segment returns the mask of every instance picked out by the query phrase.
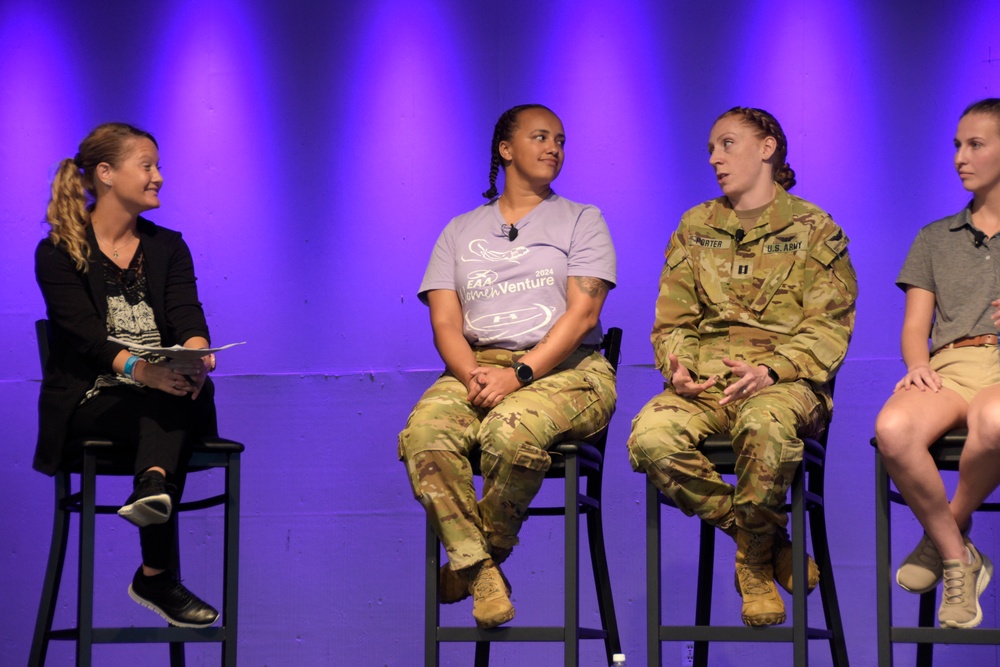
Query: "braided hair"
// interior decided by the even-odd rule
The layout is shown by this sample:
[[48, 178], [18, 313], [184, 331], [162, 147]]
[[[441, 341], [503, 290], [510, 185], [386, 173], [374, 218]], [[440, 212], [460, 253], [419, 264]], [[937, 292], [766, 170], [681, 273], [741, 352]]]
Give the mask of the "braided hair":
[[512, 107], [503, 113], [498, 120], [495, 126], [491, 147], [491, 157], [489, 178], [490, 188], [481, 194], [490, 201], [498, 195], [496, 180], [501, 164], [506, 165], [499, 152], [499, 146], [501, 142], [511, 140], [518, 126], [517, 119], [521, 112], [530, 109], [542, 109], [556, 114], [542, 104], [525, 104]]
[[96, 199], [95, 171], [99, 164], [106, 163], [114, 166], [127, 156], [135, 139], [146, 138], [156, 144], [156, 140], [149, 133], [124, 123], [105, 123], [97, 127], [80, 143], [78, 151], [74, 158], [66, 158], [60, 161], [51, 186], [51, 194], [46, 213], [46, 221], [51, 227], [48, 236], [55, 245], [66, 250], [79, 270], [86, 272], [90, 250], [85, 230], [91, 223], [90, 217], [92, 204]]
[[758, 138], [771, 137], [775, 139], [776, 146], [773, 158], [772, 179], [786, 191], [790, 189], [796, 184], [795, 173], [787, 162], [787, 139], [778, 121], [768, 112], [759, 108], [734, 107], [721, 115], [717, 121], [728, 116], [736, 116], [739, 120], [755, 129]]

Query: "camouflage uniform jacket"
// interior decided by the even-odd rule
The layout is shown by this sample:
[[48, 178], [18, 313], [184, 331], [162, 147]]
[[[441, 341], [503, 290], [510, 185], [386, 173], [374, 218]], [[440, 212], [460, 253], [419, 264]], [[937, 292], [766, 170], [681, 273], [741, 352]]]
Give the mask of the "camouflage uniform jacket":
[[716, 373], [721, 380], [711, 391], [719, 391], [731, 382], [729, 369], [722, 363], [723, 356], [772, 367], [782, 381], [808, 380], [831, 407], [826, 385], [845, 358], [855, 318], [856, 276], [847, 253], [848, 238], [824, 211], [776, 186], [776, 197], [739, 243], [736, 236], [742, 225], [725, 196], [704, 203], [686, 212], [668, 245], [656, 305], [656, 318], [651, 337], [657, 365], [669, 381], [669, 354], [673, 353], [699, 382]]

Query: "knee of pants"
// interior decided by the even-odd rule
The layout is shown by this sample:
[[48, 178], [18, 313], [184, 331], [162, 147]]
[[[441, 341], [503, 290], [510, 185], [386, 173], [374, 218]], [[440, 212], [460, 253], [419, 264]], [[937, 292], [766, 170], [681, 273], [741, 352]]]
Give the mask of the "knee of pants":
[[482, 450], [480, 467], [484, 478], [496, 481], [499, 477], [516, 469], [528, 470], [533, 471], [543, 476], [551, 466], [551, 457], [547, 451], [531, 444], [524, 443], [520, 444], [510, 443], [506, 446], [498, 447], [494, 445], [489, 447], [483, 446]]
[[753, 434], [762, 434], [766, 437], [780, 441], [794, 440], [798, 438], [797, 416], [791, 411], [771, 404], [758, 401], [742, 410], [737, 414], [732, 431], [733, 440], [740, 440], [744, 435]]
[[425, 506], [431, 501], [436, 488], [438, 492], [444, 492], [447, 485], [454, 479], [464, 477], [471, 477], [471, 472], [468, 468], [468, 461], [463, 457], [453, 453], [440, 450], [424, 450], [406, 456], [403, 460], [415, 499]]
[[456, 433], [454, 429], [444, 429], [434, 425], [429, 425], [419, 420], [411, 420], [399, 434], [398, 439], [398, 456], [400, 460], [408, 460], [420, 453], [428, 451], [447, 451], [455, 453], [462, 453], [463, 433]]
[[477, 438], [484, 457], [513, 457], [515, 452], [523, 445], [536, 450], [544, 450], [569, 428], [568, 422], [564, 424], [558, 423], [551, 415], [541, 412], [509, 414], [494, 410], [482, 420]]
[[656, 462], [682, 452], [688, 452], [696, 448], [696, 442], [687, 429], [688, 417], [683, 413], [671, 412], [668, 418], [666, 413], [651, 409], [647, 405], [633, 420], [627, 446], [630, 462], [635, 471], [648, 471]]

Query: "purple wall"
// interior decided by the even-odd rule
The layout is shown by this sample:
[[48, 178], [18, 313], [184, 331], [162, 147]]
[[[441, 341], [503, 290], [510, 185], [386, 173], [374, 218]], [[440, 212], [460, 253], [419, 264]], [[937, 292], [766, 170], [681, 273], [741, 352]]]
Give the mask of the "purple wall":
[[[683, 210], [717, 193], [704, 150], [711, 121], [734, 104], [765, 107], [783, 122], [800, 185], [794, 191], [827, 209], [849, 233], [861, 287], [856, 335], [839, 383], [828, 475], [830, 528], [852, 662], [875, 664], [873, 461], [868, 441], [876, 411], [902, 371], [897, 344], [904, 299], [892, 282], [918, 226], [961, 208], [967, 198], [951, 166], [951, 140], [960, 110], [971, 100], [1000, 93], [1000, 3], [806, 2], [782, 15], [769, 2], [629, 2], [612, 11], [607, 2], [284, 2], [220, 0], [158, 3], [3, 0], [0, 9], [0, 344], [0, 423], [5, 424], [7, 463], [0, 472], [0, 585], [6, 599], [0, 633], [0, 663], [25, 663], [48, 543], [52, 482], [31, 470], [38, 372], [31, 323], [44, 313], [30, 265], [54, 167], [97, 122], [122, 119], [152, 130], [160, 141], [166, 188], [155, 221], [183, 232], [194, 253], [215, 341], [250, 343], [219, 358], [219, 408], [224, 435], [246, 442], [242, 534], [241, 665], [417, 665], [421, 651], [423, 515], [395, 458], [395, 434], [440, 364], [431, 344], [426, 310], [414, 295], [435, 238], [449, 218], [482, 202], [493, 122], [504, 108], [530, 100], [548, 104], [562, 116], [569, 139], [559, 193], [602, 207], [620, 257], [620, 279], [603, 319], [626, 330], [619, 409], [612, 431], [606, 493], [613, 583], [629, 664], [645, 662], [643, 478], [630, 472], [624, 450], [629, 420], [660, 386], [647, 337], [663, 247]], [[542, 517], [529, 522], [509, 567], [520, 624], [556, 620], [561, 568], [557, 527]], [[124, 589], [139, 556], [133, 529], [112, 518], [101, 521], [98, 622], [147, 624], [154, 618], [127, 600]], [[194, 590], [218, 602], [220, 520], [216, 514], [184, 521], [185, 578]], [[697, 522], [673, 515], [665, 523], [676, 546], [665, 549], [673, 611], [689, 617]], [[785, 647], [717, 646], [713, 665], [789, 665]], [[163, 647], [101, 648], [99, 665], [165, 664]], [[521, 665], [532, 651], [543, 665], [559, 662], [560, 648], [531, 645], [495, 649], [496, 665]], [[738, 623], [738, 599], [728, 586], [731, 547], [724, 547], [715, 619]], [[944, 664], [997, 664], [996, 648], [948, 647]], [[976, 525], [976, 541], [988, 554], [1000, 554], [1000, 536], [988, 518]], [[897, 554], [915, 544], [920, 527], [902, 518], [896, 528]], [[984, 596], [985, 625], [999, 623], [995, 585]], [[190, 665], [216, 664], [215, 648], [190, 648]], [[444, 664], [468, 664], [471, 648], [448, 647]], [[586, 641], [583, 665], [602, 665], [601, 644]], [[916, 598], [898, 593], [898, 613], [915, 615]], [[69, 664], [69, 646], [56, 646], [50, 664]], [[681, 646], [667, 645], [664, 664], [680, 664]], [[830, 663], [823, 644], [815, 643], [813, 665]], [[597, 622], [589, 591], [583, 617]], [[465, 620], [465, 605], [447, 612]], [[112, 488], [109, 502], [128, 493]]]

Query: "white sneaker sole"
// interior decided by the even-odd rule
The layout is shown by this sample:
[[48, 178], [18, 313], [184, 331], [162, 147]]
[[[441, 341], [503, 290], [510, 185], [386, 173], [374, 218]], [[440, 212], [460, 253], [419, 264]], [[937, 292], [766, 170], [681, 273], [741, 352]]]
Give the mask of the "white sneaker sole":
[[131, 583], [128, 588], [128, 593], [130, 598], [140, 605], [158, 614], [170, 624], [177, 627], [194, 628], [202, 628], [211, 627], [218, 619], [218, 615], [210, 622], [202, 624], [185, 623], [176, 620], [172, 618], [156, 605], [138, 595], [134, 590]]
[[943, 578], [943, 574], [938, 576], [938, 578], [929, 586], [921, 589], [917, 589], [906, 586], [905, 584], [901, 582], [899, 570], [897, 569], [895, 580], [898, 586], [905, 591], [915, 594], [923, 594], [935, 590], [936, 588], [941, 582]]
[[151, 525], [164, 523], [169, 520], [172, 509], [172, 502], [169, 494], [159, 494], [141, 499], [120, 508], [116, 514], [139, 527], [145, 527]]
[[976, 616], [968, 622], [960, 623], [951, 620], [940, 623], [941, 627], [945, 628], [964, 629], [969, 629], [977, 627], [982, 622], [982, 610], [979, 601], [981, 595], [992, 578], [993, 566], [989, 558], [980, 552], [983, 563], [979, 576], [976, 583]]

